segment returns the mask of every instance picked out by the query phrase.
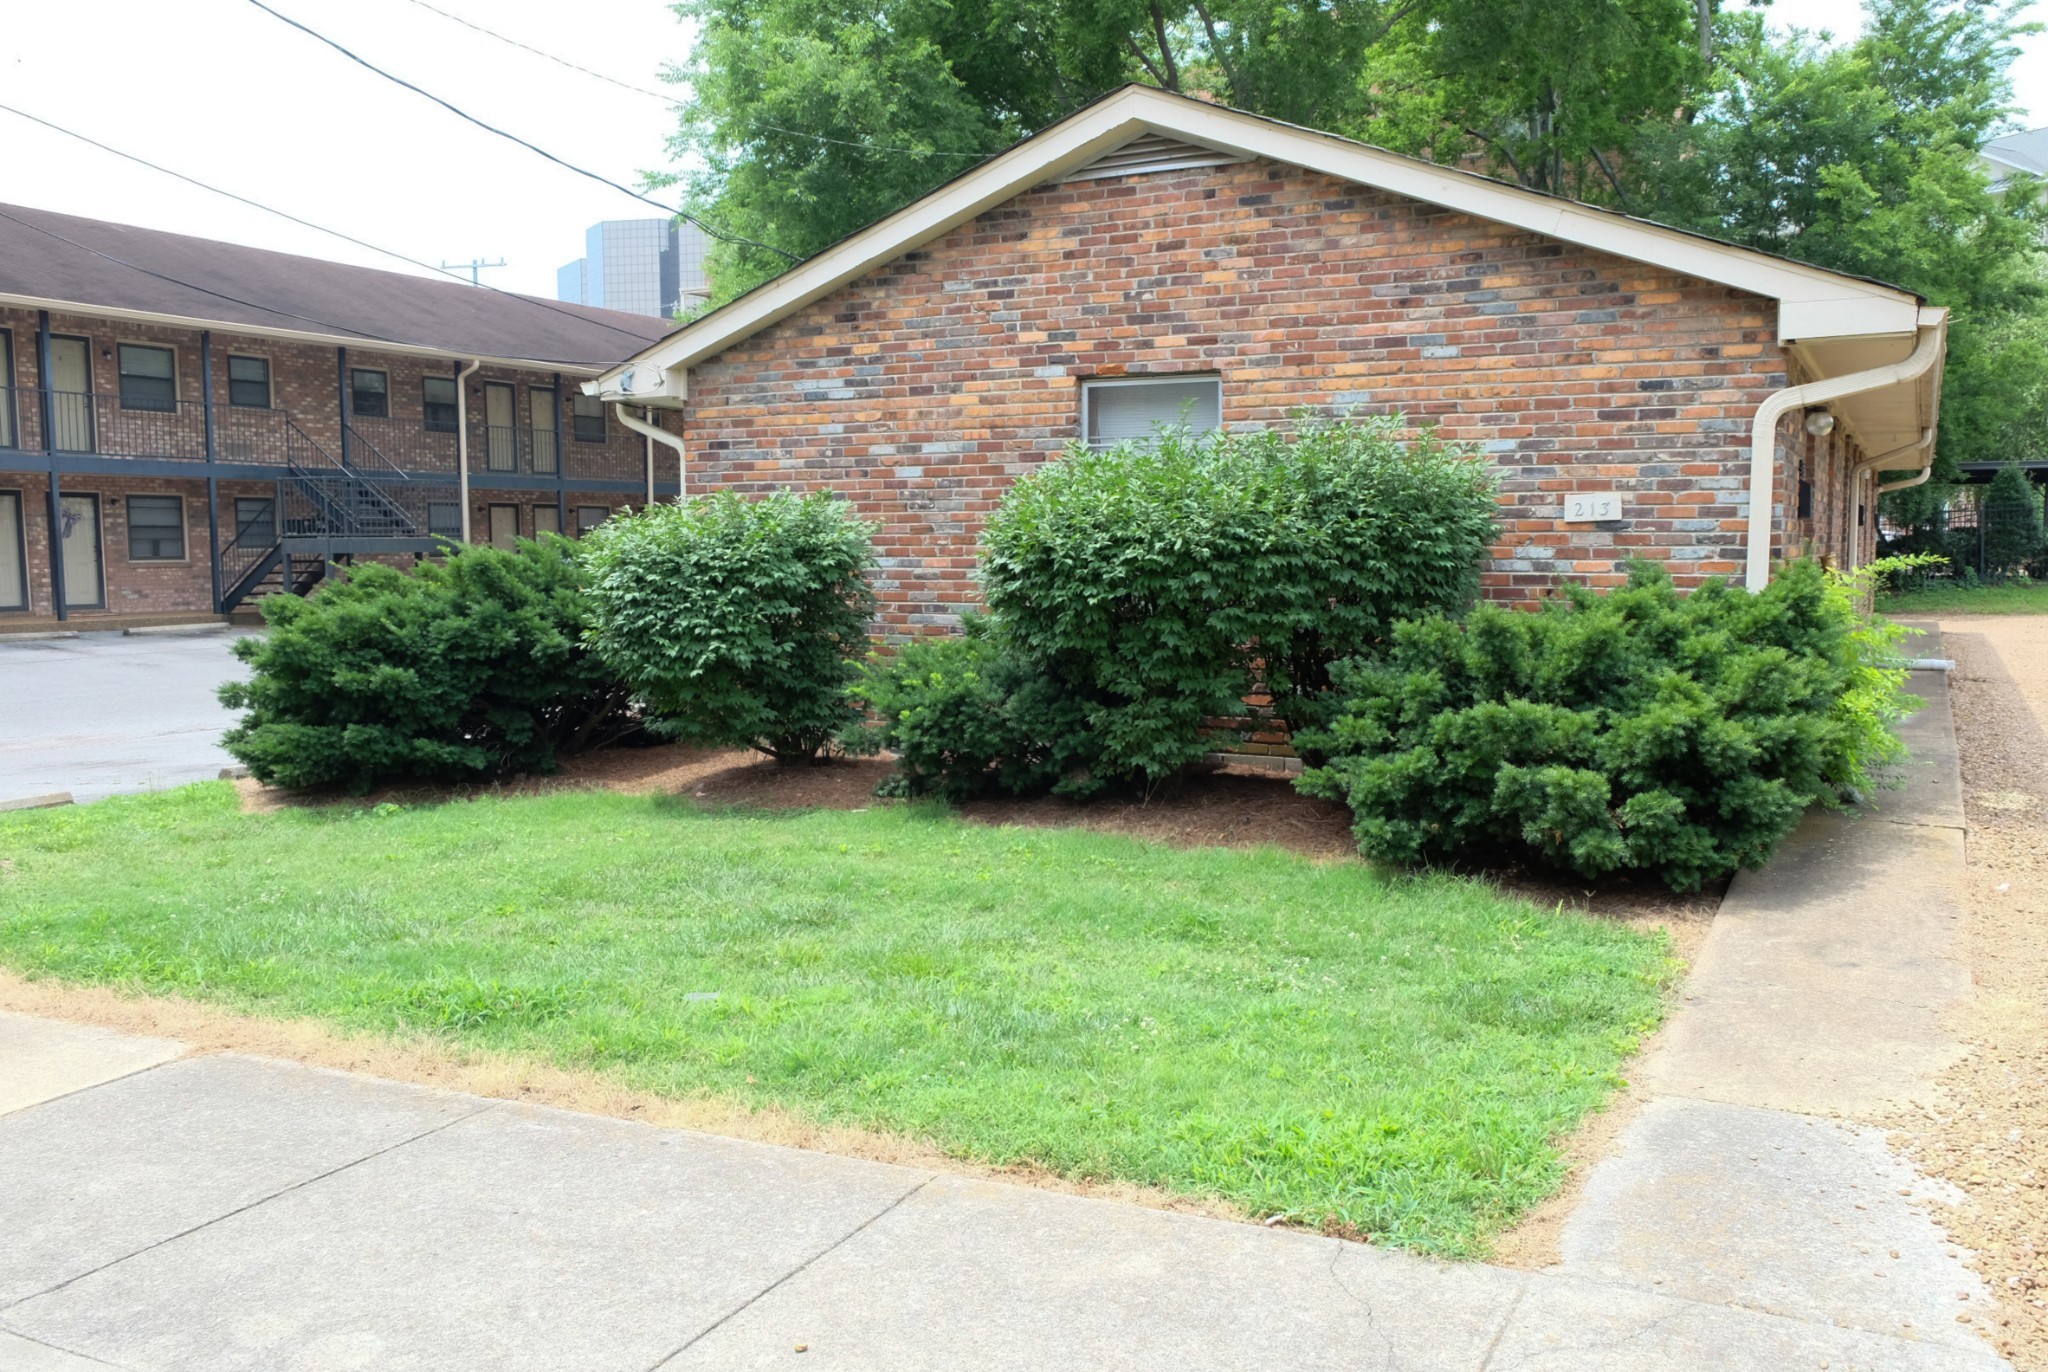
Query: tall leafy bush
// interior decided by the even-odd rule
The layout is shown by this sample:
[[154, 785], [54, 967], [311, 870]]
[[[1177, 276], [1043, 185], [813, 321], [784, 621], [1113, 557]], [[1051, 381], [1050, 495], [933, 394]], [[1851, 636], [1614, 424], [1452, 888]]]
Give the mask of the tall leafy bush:
[[250, 679], [221, 687], [222, 703], [247, 713], [222, 742], [260, 780], [295, 787], [338, 783], [359, 792], [395, 780], [461, 781], [554, 767], [560, 754], [607, 742], [636, 726], [626, 686], [581, 644], [589, 613], [570, 543], [552, 537], [511, 551], [471, 546], [407, 572], [380, 565], [359, 566], [305, 598], [280, 594], [262, 603], [269, 634], [239, 640], [233, 651], [252, 668]]
[[1629, 872], [1652, 874], [1681, 891], [1764, 862], [1809, 805], [1869, 787], [1872, 768], [1898, 756], [1892, 726], [1906, 708], [1891, 630], [1859, 618], [1848, 586], [1808, 560], [1791, 564], [1761, 593], [1716, 583], [1682, 597], [1659, 568], [1637, 566], [1625, 587], [1603, 595], [1576, 588], [1535, 615], [1482, 604], [1463, 620], [1435, 614], [1398, 626], [1384, 652], [1340, 667], [1336, 674], [1344, 705], [1318, 743], [1331, 759], [1299, 778], [1301, 790], [1349, 803], [1362, 850], [1371, 857], [1406, 863], [1507, 854], [1590, 878]]
[[754, 748], [785, 762], [817, 758], [860, 714], [846, 690], [867, 643], [866, 625], [876, 603], [864, 576], [874, 562], [870, 528], [845, 503], [821, 492], [806, 497], [783, 491], [753, 501], [728, 492], [606, 523], [586, 539], [585, 557], [594, 612], [588, 641], [658, 715], [655, 728], [693, 742]]
[[1084, 718], [1093, 758], [1061, 786], [1079, 794], [1120, 778], [1156, 783], [1212, 748], [1203, 721], [1242, 714], [1242, 700], [1261, 674], [1284, 720], [1303, 722], [1334, 661], [1370, 648], [1399, 619], [1468, 604], [1496, 519], [1492, 482], [1474, 453], [1425, 434], [1406, 438], [1398, 416], [1356, 421], [1303, 420], [1295, 430], [1197, 436], [1170, 429], [1149, 444], [1094, 451], [1077, 447], [1013, 485], [986, 529], [983, 568], [986, 598], [1013, 648], [1042, 671]]

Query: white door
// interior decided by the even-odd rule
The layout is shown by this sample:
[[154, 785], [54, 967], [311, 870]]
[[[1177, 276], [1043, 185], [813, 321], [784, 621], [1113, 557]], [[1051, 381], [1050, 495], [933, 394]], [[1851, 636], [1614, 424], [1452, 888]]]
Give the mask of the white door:
[[27, 609], [27, 590], [25, 568], [25, 539], [24, 516], [21, 493], [15, 491], [0, 491], [0, 611]]
[[57, 451], [82, 453], [94, 451], [94, 416], [92, 407], [90, 345], [87, 339], [73, 337], [52, 337], [50, 343], [52, 401], [53, 407], [52, 425]]
[[558, 467], [556, 393], [552, 388], [530, 388], [528, 393], [534, 461], [533, 470], [538, 473], [554, 473]]
[[517, 471], [515, 391], [513, 386], [502, 383], [486, 383], [484, 388], [487, 455], [487, 467], [494, 471]]
[[61, 536], [66, 608], [97, 608], [104, 605], [98, 496], [89, 494], [64, 494], [61, 498]]

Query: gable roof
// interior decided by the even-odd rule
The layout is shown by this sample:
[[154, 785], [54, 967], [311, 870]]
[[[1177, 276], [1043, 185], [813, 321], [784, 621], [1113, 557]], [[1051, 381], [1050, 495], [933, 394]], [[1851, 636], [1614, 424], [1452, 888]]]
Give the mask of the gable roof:
[[19, 206], [0, 205], [0, 302], [84, 314], [108, 314], [194, 327], [213, 327], [329, 343], [362, 343], [389, 350], [555, 365], [593, 371], [671, 330], [667, 320], [561, 302]]
[[1179, 151], [1208, 149], [1228, 160], [1264, 157], [1777, 300], [1779, 340], [1788, 344], [1854, 338], [1903, 339], [1907, 352], [1921, 319], [1921, 297], [1897, 287], [1824, 269], [1300, 127], [1143, 86], [1124, 86], [620, 363], [584, 387], [591, 394], [655, 404], [679, 405], [687, 395], [687, 370], [849, 282], [1039, 184], [1068, 177], [1144, 140]]

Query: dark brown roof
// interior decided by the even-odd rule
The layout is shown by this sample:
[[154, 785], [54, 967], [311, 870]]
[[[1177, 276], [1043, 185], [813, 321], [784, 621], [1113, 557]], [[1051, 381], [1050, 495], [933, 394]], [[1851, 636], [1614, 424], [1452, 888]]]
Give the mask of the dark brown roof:
[[521, 295], [24, 207], [0, 204], [0, 293], [91, 306], [431, 348], [457, 356], [482, 356], [598, 367], [613, 364], [673, 330], [666, 320]]

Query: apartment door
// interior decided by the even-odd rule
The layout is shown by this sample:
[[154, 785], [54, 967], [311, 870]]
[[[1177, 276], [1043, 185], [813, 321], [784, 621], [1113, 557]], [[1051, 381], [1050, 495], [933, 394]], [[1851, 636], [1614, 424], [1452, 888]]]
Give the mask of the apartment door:
[[21, 493], [17, 491], [0, 491], [0, 611], [28, 609], [26, 570], [25, 515]]
[[537, 473], [552, 474], [558, 470], [556, 391], [551, 388], [529, 388], [529, 407], [534, 459], [533, 470]]
[[18, 431], [14, 365], [12, 349], [12, 334], [5, 330], [0, 330], [0, 377], [5, 377], [0, 382], [0, 448], [16, 448], [18, 443]]
[[519, 532], [519, 509], [517, 505], [493, 504], [488, 507], [490, 543], [493, 547], [506, 550], [515, 548]]
[[94, 451], [94, 412], [92, 407], [90, 342], [85, 338], [59, 336], [50, 338], [52, 425], [56, 451], [85, 453]]
[[493, 471], [517, 471], [515, 388], [507, 383], [487, 382], [484, 387], [487, 467]]
[[60, 528], [66, 608], [101, 608], [105, 603], [99, 513], [99, 499], [96, 494], [62, 494]]

